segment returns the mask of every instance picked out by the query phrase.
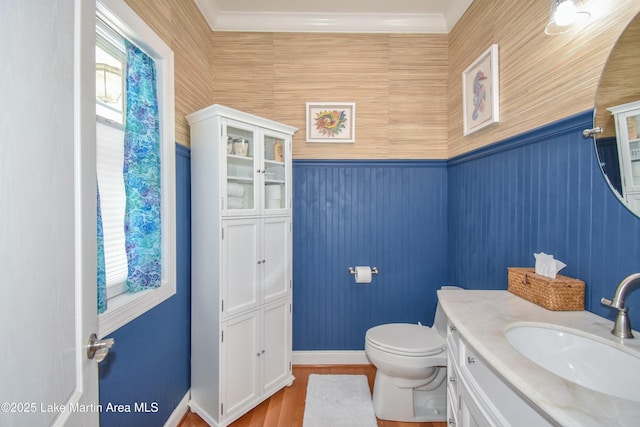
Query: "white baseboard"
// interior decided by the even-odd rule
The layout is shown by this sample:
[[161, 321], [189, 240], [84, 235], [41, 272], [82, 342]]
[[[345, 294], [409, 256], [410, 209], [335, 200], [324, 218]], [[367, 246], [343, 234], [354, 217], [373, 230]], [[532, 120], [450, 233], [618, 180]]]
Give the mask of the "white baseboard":
[[189, 409], [188, 405], [190, 398], [190, 390], [188, 390], [186, 394], [178, 404], [166, 422], [165, 421], [164, 427], [177, 427], [184, 416]]
[[364, 364], [369, 365], [371, 363], [366, 356], [364, 350], [360, 350], [356, 351], [293, 351], [293, 365], [339, 365]]

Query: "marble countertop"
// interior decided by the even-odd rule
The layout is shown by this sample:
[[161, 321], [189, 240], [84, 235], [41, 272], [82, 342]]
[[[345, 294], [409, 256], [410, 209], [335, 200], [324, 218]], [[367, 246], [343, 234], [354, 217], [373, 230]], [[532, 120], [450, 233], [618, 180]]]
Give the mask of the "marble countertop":
[[467, 343], [501, 376], [517, 391], [562, 426], [598, 427], [607, 426], [640, 426], [640, 403], [603, 394], [572, 383], [544, 369], [528, 359], [512, 347], [507, 340], [505, 332], [510, 325], [520, 322], [545, 323], [578, 330], [606, 341], [615, 347], [640, 352], [640, 333], [634, 332], [635, 338], [622, 341], [610, 333], [613, 322], [587, 311], [550, 311], [527, 301], [506, 291], [488, 290], [438, 290], [438, 296], [441, 307]]

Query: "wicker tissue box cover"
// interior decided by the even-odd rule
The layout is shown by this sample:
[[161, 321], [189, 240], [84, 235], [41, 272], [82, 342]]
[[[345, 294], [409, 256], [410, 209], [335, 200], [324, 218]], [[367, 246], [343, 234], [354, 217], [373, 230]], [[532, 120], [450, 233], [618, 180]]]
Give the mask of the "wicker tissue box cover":
[[538, 305], [550, 310], [557, 311], [579, 311], [584, 310], [584, 301], [585, 285], [583, 281], [565, 276], [559, 275], [554, 279], [539, 275], [534, 273], [534, 268], [526, 268], [508, 267], [508, 291]]

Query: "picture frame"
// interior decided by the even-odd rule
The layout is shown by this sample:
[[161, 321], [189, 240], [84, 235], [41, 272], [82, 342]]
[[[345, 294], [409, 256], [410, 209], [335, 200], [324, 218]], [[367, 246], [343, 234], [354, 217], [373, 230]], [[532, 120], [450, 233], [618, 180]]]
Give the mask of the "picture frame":
[[306, 141], [313, 143], [355, 143], [355, 119], [356, 107], [355, 103], [335, 102], [308, 102], [306, 105]]
[[499, 68], [498, 45], [493, 43], [487, 50], [463, 71], [462, 76], [463, 110], [464, 136], [469, 135], [492, 124], [499, 122]]

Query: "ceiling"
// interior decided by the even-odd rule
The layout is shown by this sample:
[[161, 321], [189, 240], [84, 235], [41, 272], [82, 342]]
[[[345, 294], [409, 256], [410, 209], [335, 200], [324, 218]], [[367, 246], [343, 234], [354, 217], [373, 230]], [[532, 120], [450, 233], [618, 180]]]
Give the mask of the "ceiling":
[[211, 29], [215, 31], [311, 32], [394, 33], [448, 33], [474, 0], [324, 0], [320, 1], [302, 0], [194, 0]]

